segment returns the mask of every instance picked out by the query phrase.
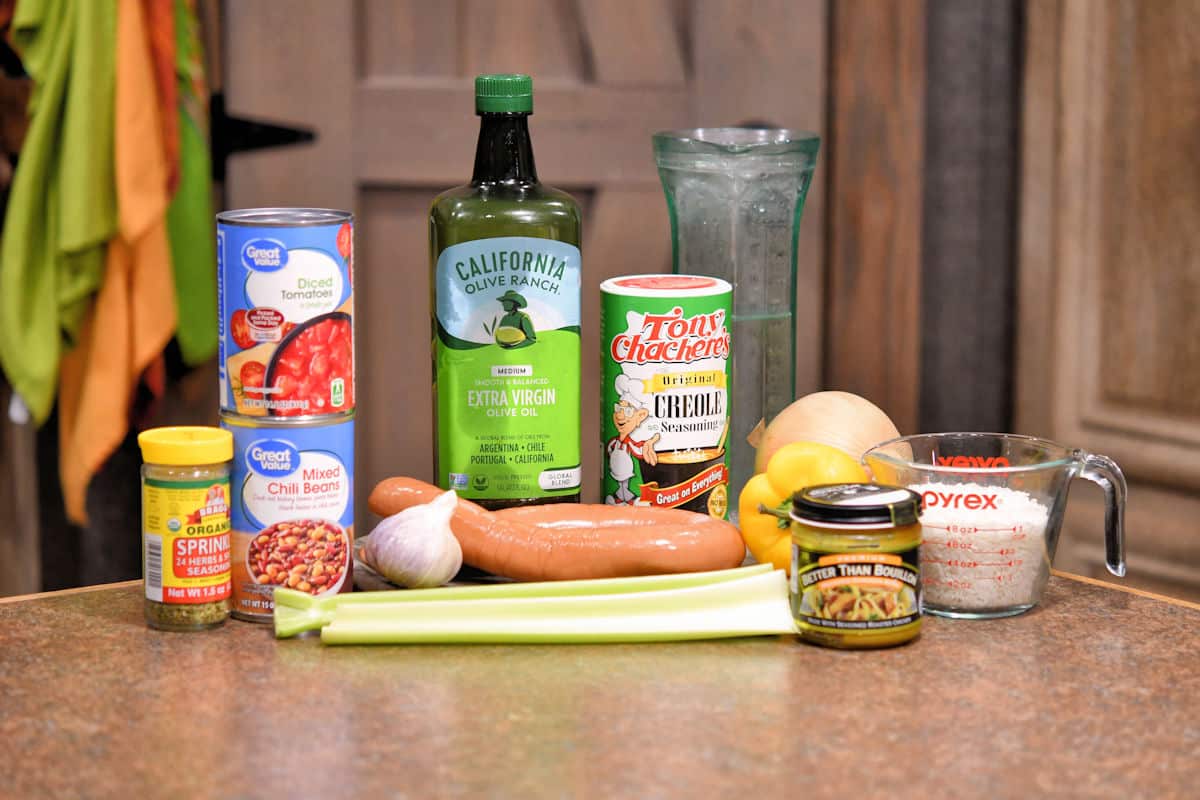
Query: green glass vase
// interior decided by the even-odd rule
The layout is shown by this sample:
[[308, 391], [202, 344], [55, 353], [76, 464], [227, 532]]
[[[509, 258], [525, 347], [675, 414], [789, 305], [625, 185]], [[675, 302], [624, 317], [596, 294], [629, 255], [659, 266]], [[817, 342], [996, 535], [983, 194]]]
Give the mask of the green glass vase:
[[731, 127], [664, 131], [653, 135], [655, 157], [668, 204], [673, 238], [673, 260], [675, 272], [720, 277], [733, 284], [732, 383], [730, 448], [732, 501], [754, 471], [754, 451], [746, 439], [760, 420], [768, 421], [795, 398], [795, 314], [797, 242], [805, 198], [811, 182], [819, 146], [818, 135], [794, 130]]

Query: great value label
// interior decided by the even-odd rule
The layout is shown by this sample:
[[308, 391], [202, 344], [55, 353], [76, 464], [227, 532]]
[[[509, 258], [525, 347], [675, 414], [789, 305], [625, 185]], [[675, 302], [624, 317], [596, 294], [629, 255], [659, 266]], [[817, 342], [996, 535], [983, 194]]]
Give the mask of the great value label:
[[354, 422], [352, 417], [333, 423], [299, 425], [241, 420], [224, 415], [220, 424], [234, 434], [234, 458], [232, 478], [232, 529], [233, 613], [242, 618], [262, 618], [272, 613], [274, 587], [283, 586], [317, 595], [351, 590], [353, 522]]
[[353, 221], [349, 213], [307, 209], [256, 209], [218, 214], [217, 242], [220, 408], [247, 416], [306, 417], [346, 413], [354, 408], [353, 311]]

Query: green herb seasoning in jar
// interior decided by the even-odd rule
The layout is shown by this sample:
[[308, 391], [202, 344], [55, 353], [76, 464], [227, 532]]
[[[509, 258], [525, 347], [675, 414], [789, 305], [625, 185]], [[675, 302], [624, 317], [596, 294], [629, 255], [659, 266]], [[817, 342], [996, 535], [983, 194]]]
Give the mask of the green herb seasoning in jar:
[[221, 625], [229, 617], [231, 584], [229, 491], [233, 444], [230, 432], [214, 427], [165, 427], [146, 431], [137, 436], [142, 455], [142, 531], [146, 621], [151, 628], [174, 631], [206, 630]]
[[922, 609], [919, 562], [921, 496], [907, 489], [885, 485], [852, 483], [809, 487], [794, 494], [791, 521], [793, 552], [790, 591], [792, 613], [802, 640], [825, 646], [844, 648], [872, 648], [899, 645], [916, 637], [920, 630]]

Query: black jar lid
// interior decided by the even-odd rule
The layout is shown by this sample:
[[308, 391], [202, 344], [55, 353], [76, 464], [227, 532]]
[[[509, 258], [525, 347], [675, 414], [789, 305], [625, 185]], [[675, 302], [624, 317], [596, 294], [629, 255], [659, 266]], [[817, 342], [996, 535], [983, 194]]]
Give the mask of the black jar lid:
[[868, 483], [844, 483], [813, 486], [797, 492], [793, 498], [792, 518], [798, 521], [848, 526], [889, 524], [896, 526], [914, 525], [918, 520], [921, 504], [920, 495], [908, 489], [888, 485]]

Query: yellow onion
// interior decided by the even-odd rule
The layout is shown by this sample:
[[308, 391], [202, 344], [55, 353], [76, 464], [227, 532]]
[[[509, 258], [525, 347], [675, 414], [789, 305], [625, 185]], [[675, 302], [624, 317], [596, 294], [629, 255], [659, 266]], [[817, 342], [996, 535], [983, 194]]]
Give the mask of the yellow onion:
[[755, 464], [756, 473], [765, 471], [772, 455], [781, 447], [792, 442], [803, 441], [817, 442], [838, 448], [859, 461], [867, 450], [884, 441], [898, 437], [900, 433], [889, 417], [878, 407], [864, 398], [851, 393], [836, 391], [825, 391], [811, 394], [796, 400], [776, 416], [765, 429], [758, 445]]

